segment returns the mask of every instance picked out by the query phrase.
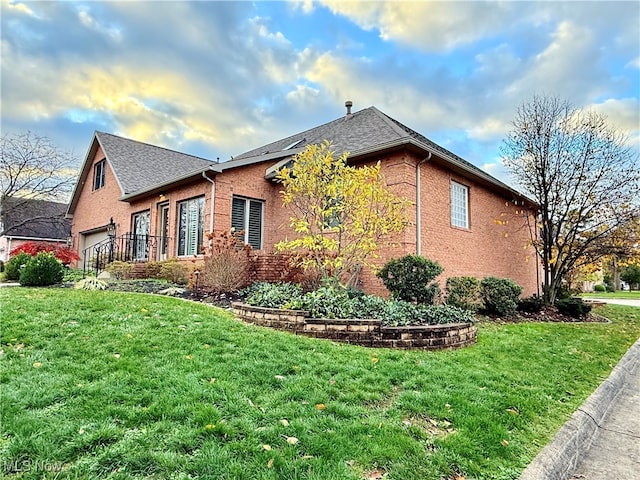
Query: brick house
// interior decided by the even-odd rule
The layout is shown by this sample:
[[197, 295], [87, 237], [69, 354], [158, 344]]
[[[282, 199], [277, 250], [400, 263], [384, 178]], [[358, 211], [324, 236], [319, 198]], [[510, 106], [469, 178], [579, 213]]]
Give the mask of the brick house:
[[[497, 179], [373, 107], [353, 113], [348, 102], [346, 116], [246, 152], [222, 163], [212, 161], [100, 132], [94, 134], [69, 206], [68, 215], [72, 220], [73, 243], [81, 257], [89, 258], [92, 246], [109, 244], [107, 230], [111, 229], [118, 251], [127, 252], [127, 259], [142, 261], [173, 257], [189, 260], [198, 254], [207, 231], [245, 230], [245, 242], [252, 244], [258, 255], [269, 256], [275, 243], [292, 233], [288, 226], [288, 212], [283, 208], [275, 176], [276, 171], [307, 145], [329, 140], [337, 154], [348, 150], [350, 163], [356, 165], [380, 162], [389, 188], [415, 203], [408, 215], [413, 224], [394, 239], [394, 247], [380, 252], [379, 264], [408, 253], [416, 253], [439, 262], [445, 269], [441, 281], [450, 276], [494, 276], [511, 278], [523, 286], [526, 295], [538, 291], [536, 256], [531, 246], [526, 220], [531, 219], [536, 207], [533, 202]], [[384, 288], [371, 272], [363, 271], [359, 280], [366, 291], [384, 293]]]
[[71, 221], [65, 217], [68, 204], [43, 200], [14, 197], [8, 197], [3, 200], [0, 206], [0, 260], [7, 262], [10, 252], [16, 248], [28, 242], [43, 243], [54, 243], [66, 245], [71, 235]]

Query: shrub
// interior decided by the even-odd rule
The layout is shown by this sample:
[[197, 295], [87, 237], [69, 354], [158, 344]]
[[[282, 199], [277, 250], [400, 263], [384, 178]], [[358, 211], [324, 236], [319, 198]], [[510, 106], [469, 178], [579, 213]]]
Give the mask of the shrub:
[[293, 300], [284, 304], [284, 308], [290, 308], [300, 310], [305, 310], [310, 312], [311, 317], [316, 318], [355, 318], [354, 305], [345, 287], [339, 286], [324, 286], [310, 292], [308, 292], [298, 299]]
[[26, 286], [47, 286], [56, 284], [62, 281], [64, 275], [63, 264], [50, 252], [41, 252], [27, 262], [20, 274], [19, 280], [21, 285]]
[[485, 311], [490, 314], [496, 314], [502, 316], [512, 315], [516, 310], [519, 296], [522, 292], [522, 287], [510, 279], [491, 277], [486, 277], [481, 282], [481, 293]]
[[162, 262], [158, 261], [149, 261], [142, 264], [137, 264], [143, 267], [138, 266], [136, 269], [139, 274], [141, 278], [149, 279], [153, 279], [158, 278], [161, 270], [161, 266]]
[[463, 323], [472, 322], [474, 318], [471, 311], [448, 305], [439, 305], [439, 306], [420, 304], [416, 305], [412, 303], [400, 300], [392, 300], [387, 302], [385, 307], [379, 311], [379, 313], [373, 317], [381, 320], [384, 325], [393, 326], [422, 325], [427, 325], [453, 323]]
[[407, 256], [392, 260], [386, 263], [381, 270], [377, 272], [377, 276], [382, 279], [385, 286], [391, 293], [393, 298], [410, 302], [414, 301], [418, 303], [431, 304], [440, 292], [439, 286], [435, 283], [431, 283], [444, 269], [437, 263], [417, 255], [405, 255]]
[[5, 265], [4, 261], [0, 260], [0, 273], [3, 273], [5, 269]]
[[251, 276], [253, 268], [251, 257], [252, 246], [243, 243], [241, 239], [242, 232], [235, 233], [231, 232], [215, 233], [208, 234], [209, 244], [204, 250], [205, 255], [204, 262], [199, 277], [199, 284], [202, 288], [216, 292], [235, 292], [245, 287], [251, 283]]
[[271, 308], [281, 308], [286, 304], [296, 299], [298, 299], [303, 296], [302, 288], [298, 285], [290, 283], [277, 283], [257, 282], [242, 292], [246, 297], [246, 303], [250, 305]]
[[561, 299], [556, 301], [555, 305], [559, 312], [564, 315], [570, 316], [574, 318], [583, 318], [590, 312], [592, 307], [586, 303], [580, 298], [574, 298]]
[[74, 286], [75, 289], [90, 290], [105, 290], [107, 287], [107, 283], [94, 277], [89, 277], [82, 279], [75, 283]]
[[186, 285], [188, 281], [190, 272], [190, 266], [175, 259], [171, 259], [159, 262], [160, 266], [157, 276], [159, 278], [164, 279], [172, 283]]
[[26, 253], [31, 256], [35, 256], [41, 252], [52, 252], [56, 258], [66, 265], [79, 260], [80, 258], [76, 252], [71, 248], [63, 244], [48, 242], [41, 242], [29, 241], [11, 250], [10, 255], [11, 256], [21, 253]]
[[524, 312], [532, 313], [536, 313], [541, 311], [544, 305], [543, 299], [535, 294], [531, 296], [518, 300], [517, 310]]
[[594, 287], [594, 291], [597, 292], [606, 292], [607, 289], [605, 285], [601, 284], [596, 284]]
[[10, 258], [6, 265], [5, 270], [7, 280], [15, 281], [19, 280], [21, 271], [27, 263], [33, 257], [27, 253], [22, 252], [16, 254]]
[[482, 304], [480, 297], [480, 281], [474, 277], [463, 276], [463, 277], [449, 277], [446, 282], [447, 304], [453, 306], [463, 309], [475, 312], [481, 308]]
[[469, 310], [449, 305], [440, 305], [436, 306], [430, 305], [418, 305], [418, 319], [420, 324], [436, 324], [459, 323], [466, 323], [473, 322], [474, 319], [473, 312]]
[[135, 268], [133, 263], [126, 262], [120, 261], [115, 261], [108, 264], [104, 269], [114, 278], [119, 280], [130, 279]]

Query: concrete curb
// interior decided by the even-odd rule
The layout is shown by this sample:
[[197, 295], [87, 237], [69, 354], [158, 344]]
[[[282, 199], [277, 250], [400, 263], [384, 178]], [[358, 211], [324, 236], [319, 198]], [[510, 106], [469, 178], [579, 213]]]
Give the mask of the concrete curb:
[[581, 456], [587, 451], [598, 434], [604, 420], [619, 394], [624, 388], [627, 381], [640, 367], [640, 339], [633, 344], [613, 370], [610, 375], [578, 409], [563, 426], [550, 443], [536, 457], [520, 476], [520, 480], [565, 480], [572, 475]]

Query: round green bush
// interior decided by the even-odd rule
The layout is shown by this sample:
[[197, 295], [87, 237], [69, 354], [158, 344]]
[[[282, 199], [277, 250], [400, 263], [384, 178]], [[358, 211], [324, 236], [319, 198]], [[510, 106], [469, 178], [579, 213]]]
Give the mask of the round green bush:
[[594, 291], [597, 292], [606, 292], [606, 286], [601, 284], [596, 284], [594, 287]]
[[481, 288], [482, 298], [486, 312], [490, 314], [494, 314], [502, 316], [508, 316], [516, 312], [519, 297], [522, 292], [522, 287], [512, 280], [504, 278], [486, 277], [481, 282]]
[[556, 301], [555, 305], [559, 313], [579, 319], [584, 318], [590, 312], [592, 307], [584, 302], [581, 298], [568, 298], [566, 299], [561, 299]]
[[482, 304], [480, 298], [480, 281], [474, 277], [465, 276], [461, 277], [449, 277], [446, 282], [446, 291], [447, 295], [446, 304], [452, 306], [471, 311], [476, 312], [481, 308]]
[[443, 268], [436, 262], [427, 259], [418, 255], [408, 255], [387, 262], [377, 274], [387, 288], [395, 299], [422, 304], [432, 304], [437, 295], [440, 293], [440, 287], [435, 283], [430, 283], [439, 275], [443, 272]]
[[5, 272], [7, 280], [18, 281], [20, 277], [20, 274], [24, 266], [31, 260], [32, 256], [26, 253], [22, 252], [11, 257], [7, 263], [5, 267]]
[[19, 281], [22, 286], [47, 286], [56, 284], [62, 281], [64, 274], [64, 268], [61, 262], [55, 257], [53, 253], [47, 252], [41, 252], [30, 259], [20, 273]]

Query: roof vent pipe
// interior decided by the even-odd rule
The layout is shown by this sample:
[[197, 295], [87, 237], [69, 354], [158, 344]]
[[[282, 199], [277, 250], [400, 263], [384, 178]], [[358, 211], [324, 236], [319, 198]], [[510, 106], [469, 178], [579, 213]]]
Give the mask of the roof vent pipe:
[[352, 101], [349, 100], [345, 102], [345, 106], [347, 110], [347, 111], [346, 115], [348, 116], [352, 115], [351, 110], [352, 105], [353, 105]]

